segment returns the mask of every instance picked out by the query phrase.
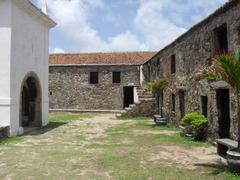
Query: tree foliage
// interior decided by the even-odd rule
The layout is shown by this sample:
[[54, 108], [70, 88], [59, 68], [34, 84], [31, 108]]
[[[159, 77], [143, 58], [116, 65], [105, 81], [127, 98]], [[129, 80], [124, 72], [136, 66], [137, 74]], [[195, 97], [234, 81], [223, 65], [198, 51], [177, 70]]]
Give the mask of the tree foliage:
[[196, 82], [201, 80], [204, 79], [209, 79], [209, 78], [217, 80], [223, 80], [228, 83], [231, 87], [235, 89], [237, 93], [237, 104], [238, 124], [238, 150], [240, 153], [240, 52], [238, 52], [235, 56], [231, 54], [227, 53], [220, 54], [216, 56], [213, 58], [213, 62], [211, 66], [207, 68], [205, 68], [199, 71], [196, 76], [195, 79]]
[[168, 86], [168, 82], [164, 80], [156, 80], [158, 81], [150, 82], [145, 84], [145, 89], [146, 89], [152, 92], [154, 94], [152, 95], [159, 96], [163, 93], [163, 92]]

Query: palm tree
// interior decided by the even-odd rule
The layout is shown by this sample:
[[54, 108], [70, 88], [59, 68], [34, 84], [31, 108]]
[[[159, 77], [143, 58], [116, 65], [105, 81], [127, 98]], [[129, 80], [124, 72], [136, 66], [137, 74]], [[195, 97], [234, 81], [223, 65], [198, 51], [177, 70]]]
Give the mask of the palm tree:
[[[168, 82], [164, 80], [156, 80], [158, 81], [148, 83], [145, 85], [146, 89], [150, 90], [156, 98], [157, 100], [158, 114], [160, 114], [160, 105], [159, 100], [160, 102], [160, 97], [163, 97], [163, 91], [167, 88], [168, 84]], [[162, 105], [161, 106], [161, 117], [163, 114], [162, 109]], [[162, 101], [161, 103], [162, 104]]]
[[205, 78], [213, 78], [217, 80], [223, 80], [229, 84], [230, 86], [236, 90], [237, 98], [237, 108], [238, 128], [238, 146], [237, 151], [240, 152], [240, 51], [236, 56], [226, 53], [221, 54], [216, 56], [213, 60], [213, 65], [208, 68], [203, 69], [196, 79], [198, 81]]

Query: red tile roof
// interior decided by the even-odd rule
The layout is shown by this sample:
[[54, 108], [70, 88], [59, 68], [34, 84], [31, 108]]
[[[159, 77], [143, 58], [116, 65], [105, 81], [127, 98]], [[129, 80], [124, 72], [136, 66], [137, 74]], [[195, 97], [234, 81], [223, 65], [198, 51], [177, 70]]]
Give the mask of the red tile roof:
[[52, 65], [138, 65], [143, 64], [156, 54], [156, 52], [113, 52], [111, 53], [88, 53], [68, 54], [51, 54], [49, 58], [49, 64]]

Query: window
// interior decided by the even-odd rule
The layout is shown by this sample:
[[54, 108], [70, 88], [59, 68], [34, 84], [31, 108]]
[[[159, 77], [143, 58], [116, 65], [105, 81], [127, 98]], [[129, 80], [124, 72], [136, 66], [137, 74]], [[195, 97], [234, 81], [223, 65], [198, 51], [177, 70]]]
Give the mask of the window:
[[112, 73], [112, 82], [115, 83], [120, 83], [121, 81], [121, 72], [118, 72], [116, 71]]
[[161, 65], [160, 64], [160, 58], [158, 56], [157, 61], [157, 66]]
[[51, 92], [50, 90], [49, 95], [52, 95], [52, 91]]
[[228, 51], [228, 37], [227, 28], [227, 24], [224, 24], [218, 28], [217, 27], [214, 31], [214, 50], [215, 52], [213, 53], [226, 52]]
[[98, 72], [90, 72], [90, 80], [89, 78], [90, 84], [98, 84], [98, 80], [99, 79], [98, 75], [99, 77]]
[[240, 44], [240, 25], [237, 29], [238, 39], [238, 44]]
[[208, 97], [206, 96], [201, 96], [201, 107], [202, 113], [207, 119], [208, 113]]
[[175, 112], [175, 94], [172, 94], [172, 98], [171, 96], [172, 100], [172, 111]]
[[171, 58], [171, 74], [177, 73], [176, 72], [176, 59], [175, 55], [172, 55]]

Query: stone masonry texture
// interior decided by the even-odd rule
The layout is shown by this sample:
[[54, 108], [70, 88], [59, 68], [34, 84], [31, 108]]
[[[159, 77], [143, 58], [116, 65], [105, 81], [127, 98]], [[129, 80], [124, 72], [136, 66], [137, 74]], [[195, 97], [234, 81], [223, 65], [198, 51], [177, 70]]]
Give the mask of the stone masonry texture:
[[[78, 110], [82, 109], [93, 110], [123, 110], [123, 86], [139, 86], [140, 79], [139, 70], [139, 66], [131, 65], [101, 65], [93, 66], [95, 65], [85, 66], [59, 66], [51, 65], [49, 68], [49, 91], [50, 109], [74, 109]], [[90, 72], [99, 72], [99, 84], [89, 84], [89, 76]], [[117, 84], [112, 84], [112, 71], [121, 71], [121, 83]]]
[[[227, 28], [228, 46], [228, 51], [234, 54], [240, 50], [240, 0], [232, 0], [206, 19], [195, 26], [168, 46], [160, 51], [152, 58], [144, 64], [144, 73], [146, 81], [153, 81], [157, 79], [165, 79], [170, 83], [169, 87], [164, 93], [164, 113], [173, 123], [178, 124], [178, 121], [181, 117], [180, 104], [179, 100], [181, 92], [184, 92], [185, 106], [185, 113], [196, 111], [201, 113], [201, 96], [208, 96], [208, 117], [209, 125], [208, 130], [209, 140], [219, 138], [219, 127], [218, 112], [216, 100], [216, 89], [230, 89], [230, 117], [231, 121], [230, 134], [230, 138], [237, 139], [237, 122], [236, 95], [234, 90], [223, 83], [218, 83], [211, 81], [204, 80], [194, 85], [193, 82], [193, 78], [197, 71], [202, 68], [210, 65], [212, 59], [216, 52], [214, 30], [225, 24]], [[171, 56], [175, 54], [176, 60], [176, 73], [171, 74]], [[175, 105], [176, 109], [174, 113], [172, 110], [172, 94], [175, 94]]]

